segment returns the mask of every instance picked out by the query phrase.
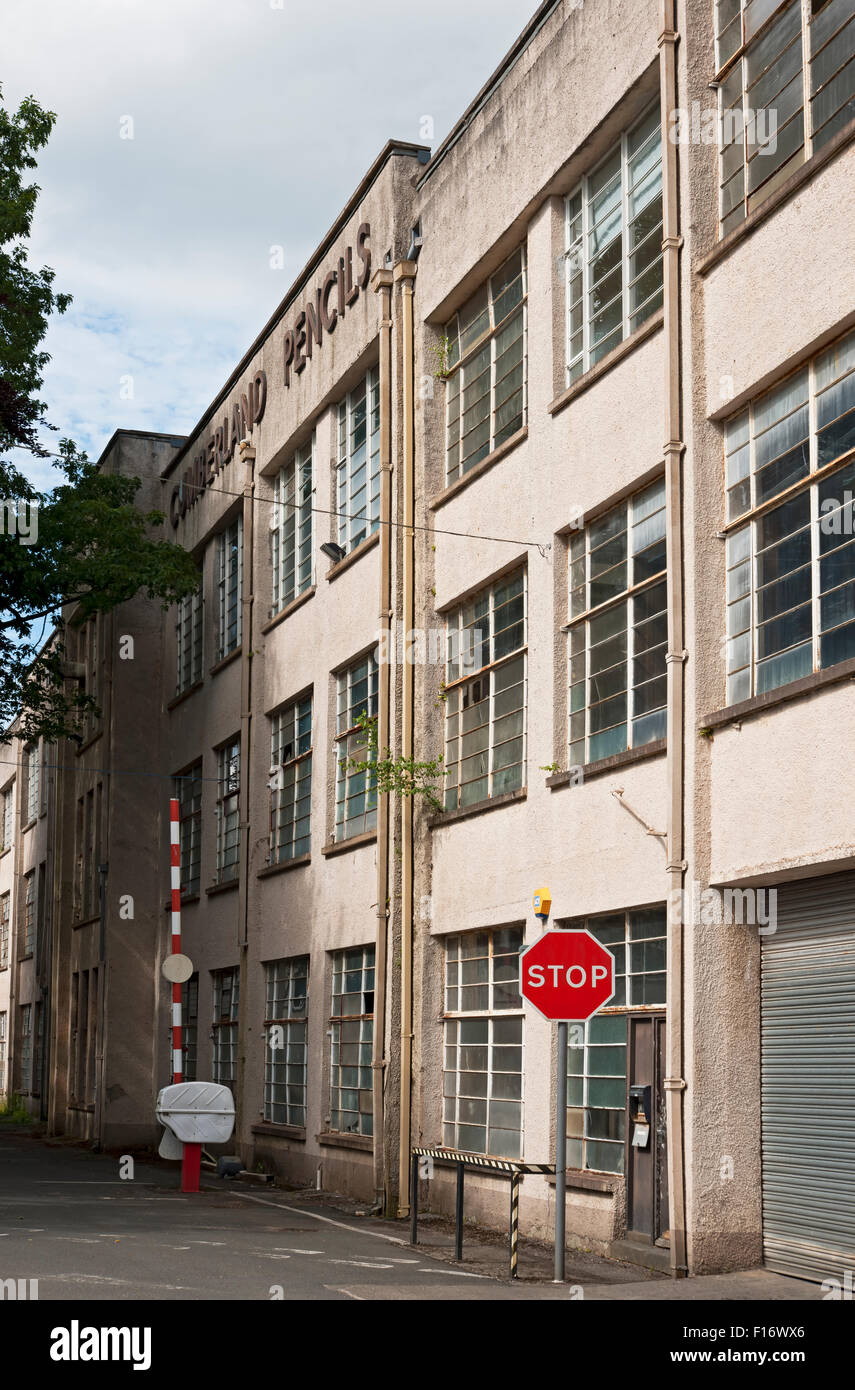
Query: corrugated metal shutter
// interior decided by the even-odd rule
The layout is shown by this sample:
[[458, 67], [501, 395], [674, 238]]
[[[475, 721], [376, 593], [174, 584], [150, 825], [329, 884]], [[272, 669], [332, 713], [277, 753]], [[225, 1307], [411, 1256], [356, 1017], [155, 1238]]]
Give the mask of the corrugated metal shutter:
[[820, 1281], [830, 1277], [842, 1281], [844, 1271], [855, 1269], [855, 873], [849, 872], [782, 885], [778, 890], [778, 931], [762, 940], [762, 1121], [764, 1254], [766, 1264], [776, 1271]]

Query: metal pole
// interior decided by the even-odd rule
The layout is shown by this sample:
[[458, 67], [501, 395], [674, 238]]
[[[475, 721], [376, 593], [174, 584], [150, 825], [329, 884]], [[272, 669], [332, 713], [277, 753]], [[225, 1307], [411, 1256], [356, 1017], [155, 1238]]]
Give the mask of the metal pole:
[[565, 1278], [565, 1227], [566, 1205], [566, 1131], [568, 1022], [558, 1022], [557, 1091], [556, 1139], [555, 1149], [556, 1161], [554, 1264], [554, 1282], [563, 1283]]
[[[181, 892], [180, 869], [180, 801], [176, 798], [170, 798], [170, 859], [171, 881], [171, 947], [173, 955], [181, 953]], [[183, 1081], [182, 994], [182, 985], [173, 982], [172, 993], [172, 1056], [173, 1084]]]
[[412, 1192], [411, 1201], [411, 1243], [415, 1246], [418, 1242], [418, 1226], [419, 1204], [418, 1181], [419, 1156], [414, 1154], [412, 1160], [411, 1188]]
[[460, 1162], [457, 1166], [456, 1218], [456, 1253], [455, 1257], [458, 1262], [462, 1262], [464, 1191], [464, 1165]]
[[520, 1180], [518, 1172], [512, 1172], [511, 1177], [510, 1206], [510, 1279], [517, 1279], [519, 1206], [519, 1186]]

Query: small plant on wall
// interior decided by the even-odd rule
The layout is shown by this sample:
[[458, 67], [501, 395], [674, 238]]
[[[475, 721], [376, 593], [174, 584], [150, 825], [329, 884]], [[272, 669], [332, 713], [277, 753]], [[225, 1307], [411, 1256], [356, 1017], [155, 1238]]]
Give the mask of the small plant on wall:
[[348, 771], [368, 774], [373, 778], [378, 794], [405, 797], [421, 797], [429, 808], [439, 813], [444, 809], [440, 795], [442, 791], [442, 780], [447, 774], [442, 754], [435, 759], [422, 761], [395, 755], [387, 748], [381, 754], [378, 746], [377, 719], [362, 711], [356, 723], [365, 736], [366, 743], [364, 756], [343, 758], [342, 764]]
[[446, 380], [451, 373], [450, 358], [452, 347], [451, 339], [445, 334], [438, 344], [433, 345], [431, 349], [435, 358], [437, 366], [434, 376], [440, 380]]

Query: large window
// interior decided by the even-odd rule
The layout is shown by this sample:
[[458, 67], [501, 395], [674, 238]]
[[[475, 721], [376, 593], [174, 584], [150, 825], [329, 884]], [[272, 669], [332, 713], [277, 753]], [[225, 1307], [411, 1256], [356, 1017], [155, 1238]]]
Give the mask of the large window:
[[614, 508], [572, 536], [569, 553], [569, 756], [571, 764], [580, 765], [665, 737], [666, 727], [666, 698], [667, 602], [664, 482], [657, 482]]
[[25, 875], [25, 886], [23, 928], [23, 944], [22, 957], [32, 956], [35, 951], [37, 926], [36, 917], [36, 886], [35, 869]]
[[182, 1073], [184, 1081], [193, 1081], [197, 1079], [198, 1037], [198, 998], [199, 976], [197, 972], [181, 985], [182, 997]]
[[526, 655], [526, 574], [522, 570], [482, 591], [450, 615], [447, 622], [446, 715], [446, 810], [465, 806], [523, 787], [525, 765]]
[[[722, 234], [729, 232], [796, 168], [855, 118], [855, 12], [849, 0], [716, 0], [716, 58], [721, 127], [720, 212]], [[807, 54], [809, 70], [806, 81], [805, 62]]]
[[380, 503], [380, 429], [379, 374], [376, 368], [371, 370], [355, 389], [338, 405], [337, 501], [338, 511], [338, 543], [349, 552], [379, 527]]
[[236, 1083], [237, 1068], [239, 989], [239, 970], [235, 968], [212, 972], [213, 988], [213, 1078], [215, 1082], [232, 1087]]
[[271, 616], [279, 612], [311, 586], [312, 578], [312, 514], [314, 437], [312, 437], [278, 473], [274, 487], [274, 501], [271, 518], [272, 605]]
[[666, 1004], [666, 908], [653, 907], [588, 919], [562, 922], [564, 928], [587, 928], [615, 957], [615, 994], [607, 1007], [584, 1026], [584, 1046], [574, 1046], [572, 1031], [568, 1055], [567, 1166], [617, 1173], [624, 1171], [627, 1088], [627, 1043], [628, 1011], [643, 1006]]
[[201, 850], [202, 765], [200, 760], [177, 777], [175, 794], [179, 801], [180, 871], [181, 892], [183, 896], [197, 896], [200, 890]]
[[272, 1123], [304, 1127], [306, 1123], [307, 1071], [307, 1008], [309, 956], [272, 961], [265, 965], [266, 992], [265, 1021], [264, 1119]]
[[20, 1038], [21, 1042], [19, 1068], [20, 1090], [23, 1095], [31, 1095], [33, 1082], [33, 1011], [31, 1003], [21, 1006], [20, 1015], [21, 1024], [20, 1031]]
[[216, 549], [217, 603], [217, 661], [222, 660], [240, 647], [242, 638], [242, 592], [243, 534], [242, 517], [238, 516], [217, 538]]
[[523, 1110], [523, 1013], [519, 985], [519, 956], [523, 943], [523, 928], [513, 927], [486, 932], [470, 933], [446, 940], [444, 1091], [443, 1095], [443, 1143], [453, 1148], [508, 1158], [522, 1158]]
[[217, 750], [217, 833], [216, 878], [218, 884], [232, 881], [237, 878], [240, 858], [240, 738], [235, 738]]
[[14, 833], [14, 782], [2, 792], [2, 807], [0, 807], [0, 852], [8, 850], [12, 846]]
[[373, 1083], [372, 1062], [374, 1011], [375, 949], [373, 945], [336, 952], [332, 958], [333, 971], [330, 1028], [330, 1129], [337, 1132], [366, 1135], [373, 1135]]
[[32, 822], [38, 817], [40, 806], [40, 770], [39, 747], [37, 743], [26, 746], [23, 753], [24, 773], [25, 814], [27, 824]]
[[658, 102], [567, 199], [567, 384], [573, 382], [645, 322], [663, 303], [661, 128]]
[[448, 483], [454, 481], [521, 428], [526, 418], [526, 265], [524, 248], [519, 248], [444, 328], [447, 342], [447, 431], [446, 472]]
[[176, 627], [176, 694], [181, 694], [203, 679], [203, 600], [201, 589], [179, 600]]
[[855, 474], [855, 334], [849, 334], [730, 421], [725, 428], [727, 504], [727, 701], [732, 704], [855, 656], [855, 530], [852, 504]]
[[312, 696], [308, 695], [271, 716], [271, 743], [270, 864], [282, 863], [310, 853], [311, 845], [312, 735]]
[[9, 965], [11, 920], [11, 893], [6, 891], [0, 898], [0, 969], [6, 969]]
[[360, 717], [376, 718], [378, 710], [378, 667], [374, 653], [339, 674], [337, 686], [337, 721], [336, 840], [343, 840], [376, 828], [377, 806], [376, 782], [372, 772], [353, 770], [349, 761], [366, 761], [368, 754], [368, 742], [366, 732], [359, 724]]

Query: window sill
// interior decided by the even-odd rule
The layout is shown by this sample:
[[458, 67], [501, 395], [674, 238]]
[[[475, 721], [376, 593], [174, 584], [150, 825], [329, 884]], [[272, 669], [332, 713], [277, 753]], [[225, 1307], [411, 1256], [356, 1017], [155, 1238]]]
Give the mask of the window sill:
[[221, 659], [209, 668], [209, 675], [214, 676], [239, 658], [240, 658], [243, 652], [242, 644], [233, 651]]
[[167, 711], [170, 711], [182, 703], [204, 686], [204, 680], [200, 679], [178, 694], [166, 704]]
[[844, 148], [855, 139], [855, 119], [845, 127], [825, 146], [785, 180], [783, 184], [731, 232], [718, 243], [714, 249], [701, 259], [695, 267], [695, 272], [703, 278], [758, 226], [809, 181]]
[[664, 322], [664, 310], [658, 310], [655, 314], [613, 349], [603, 358], [557, 396], [547, 407], [548, 413], [553, 416], [559, 413], [573, 401], [596, 383], [646, 340], [662, 327]]
[[431, 830], [512, 804], [526, 800], [527, 794], [527, 788], [522, 788], [514, 791], [503, 793], [497, 796], [485, 799], [469, 806], [461, 807], [443, 812], [429, 818], [427, 824]]
[[321, 852], [325, 857], [330, 857], [377, 841], [377, 830], [373, 830], [339, 841], [330, 842], [322, 847]]
[[264, 879], [289, 870], [305, 866], [311, 862], [311, 852], [285, 861], [267, 866], [256, 874], [257, 878]]
[[367, 537], [339, 561], [332, 565], [325, 575], [327, 581], [332, 582], [359, 560], [365, 554], [379, 544], [380, 535], [378, 529]]
[[776, 689], [723, 708], [700, 720], [698, 724], [698, 733], [703, 734], [763, 713], [772, 708], [797, 699], [807, 697], [831, 685], [855, 679], [855, 658], [851, 658], [825, 670], [814, 673]]
[[[575, 1190], [589, 1191], [613, 1195], [619, 1191], [624, 1181], [619, 1175], [611, 1176], [601, 1175], [582, 1170], [566, 1169], [566, 1187]], [[554, 1175], [548, 1175], [545, 1182], [554, 1187], [556, 1179]]]
[[206, 896], [211, 896], [223, 893], [235, 889], [239, 887], [239, 878], [237, 877], [222, 883], [216, 883], [206, 888], [205, 892]]
[[29, 960], [32, 960], [34, 954], [32, 950], [23, 954], [18, 957], [18, 962], [22, 963]]
[[476, 464], [470, 470], [450, 484], [428, 502], [428, 510], [438, 510], [464, 489], [479, 478], [526, 440], [528, 436], [528, 426], [524, 425], [514, 434]]
[[10, 845], [0, 851], [0, 860], [10, 853], [13, 845]]
[[660, 739], [636, 749], [632, 749], [600, 759], [584, 765], [579, 770], [581, 775], [577, 782], [574, 772], [569, 770], [556, 773], [546, 778], [546, 786], [553, 790], [569, 785], [582, 785], [589, 780], [627, 765], [653, 758], [665, 754], [667, 750], [666, 739]]
[[307, 1137], [305, 1127], [301, 1127], [264, 1121], [251, 1126], [251, 1132], [256, 1135], [293, 1140], [299, 1142], [305, 1142]]
[[25, 834], [34, 827], [37, 823], [37, 817], [31, 820], [26, 824], [22, 828], [21, 834]]
[[96, 914], [85, 918], [78, 918], [72, 922], [72, 929], [76, 930], [96, 924], [100, 921], [100, 915]]
[[316, 1136], [317, 1142], [323, 1146], [336, 1147], [367, 1152], [373, 1152], [373, 1140], [371, 1136], [343, 1134], [330, 1131], [323, 1131]]
[[94, 1114], [95, 1110], [94, 1104], [86, 1103], [82, 1103], [75, 1101], [69, 1101], [66, 1106], [67, 1110], [80, 1112]]
[[317, 586], [313, 585], [292, 600], [276, 613], [259, 629], [263, 635], [268, 633], [285, 620], [310, 599], [315, 595]]
[[96, 743], [102, 736], [103, 730], [99, 729], [98, 731], [91, 735], [81, 744], [75, 750], [75, 756], [79, 757]]

